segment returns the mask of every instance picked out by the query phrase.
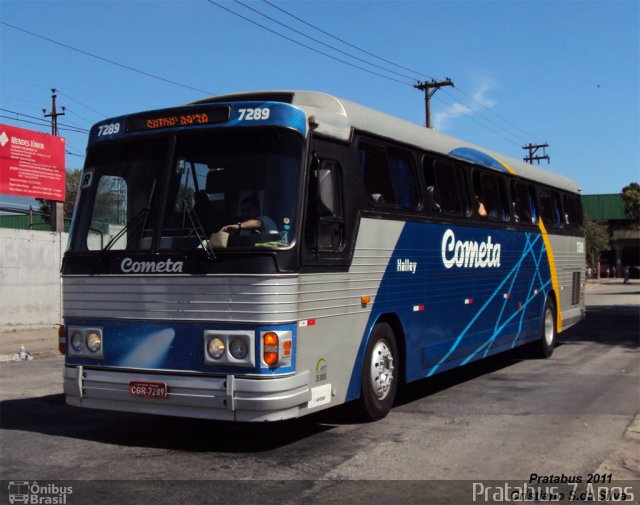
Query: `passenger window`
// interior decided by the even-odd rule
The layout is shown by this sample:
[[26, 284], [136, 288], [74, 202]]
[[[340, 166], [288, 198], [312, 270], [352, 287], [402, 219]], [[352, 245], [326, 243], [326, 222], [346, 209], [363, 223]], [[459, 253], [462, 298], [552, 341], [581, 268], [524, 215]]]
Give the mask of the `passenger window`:
[[538, 219], [540, 214], [539, 212], [535, 188], [531, 185], [529, 185], [528, 188], [530, 204], [531, 211], [532, 217], [532, 224], [538, 224]]
[[389, 149], [389, 160], [394, 188], [395, 200], [401, 207], [408, 208], [416, 208], [418, 205], [417, 190], [417, 185], [415, 180], [413, 158], [409, 153], [393, 149]]
[[359, 162], [369, 200], [375, 204], [397, 205], [406, 208], [414, 208], [418, 207], [417, 185], [415, 179], [412, 157], [410, 153], [396, 149], [361, 143], [358, 149]]
[[360, 144], [358, 151], [360, 167], [368, 197], [371, 202], [375, 204], [393, 204], [395, 201], [389, 168], [387, 162], [385, 148], [366, 144]]
[[477, 216], [498, 221], [505, 221], [509, 219], [509, 214], [504, 183], [497, 175], [477, 170], [473, 173], [474, 205], [474, 211]]
[[463, 202], [460, 190], [462, 186], [458, 168], [451, 164], [439, 161], [435, 161], [425, 156], [423, 163], [423, 168], [427, 189], [427, 207], [434, 212], [443, 212], [451, 214], [462, 214], [463, 210], [466, 206]]
[[582, 228], [582, 212], [579, 197], [572, 195], [564, 194], [564, 224], [570, 228], [577, 229]]
[[531, 197], [530, 188], [525, 184], [513, 181], [512, 186], [512, 193], [514, 217], [516, 223], [527, 224], [535, 224], [535, 212], [534, 201]]
[[562, 226], [560, 215], [561, 209], [559, 203], [559, 198], [556, 192], [544, 188], [539, 192], [540, 196], [541, 216], [544, 222], [547, 226], [558, 227]]

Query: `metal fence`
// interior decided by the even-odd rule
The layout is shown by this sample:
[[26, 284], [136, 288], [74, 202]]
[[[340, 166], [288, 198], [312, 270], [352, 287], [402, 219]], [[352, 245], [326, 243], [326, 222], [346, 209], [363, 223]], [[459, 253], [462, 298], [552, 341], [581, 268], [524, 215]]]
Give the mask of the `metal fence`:
[[[0, 228], [35, 230], [50, 231], [51, 229], [50, 214], [41, 212], [39, 208], [32, 206], [0, 202]], [[65, 232], [69, 231], [71, 220], [70, 218], [65, 218]]]

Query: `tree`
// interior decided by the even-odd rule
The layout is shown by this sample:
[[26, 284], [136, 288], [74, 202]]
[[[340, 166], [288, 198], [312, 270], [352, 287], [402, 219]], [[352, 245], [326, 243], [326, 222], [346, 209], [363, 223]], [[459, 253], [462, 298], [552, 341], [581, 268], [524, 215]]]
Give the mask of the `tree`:
[[633, 182], [622, 189], [622, 196], [625, 207], [625, 213], [628, 218], [633, 221], [634, 226], [640, 226], [640, 184]]
[[606, 250], [610, 249], [608, 231], [606, 226], [592, 220], [588, 216], [584, 216], [584, 222], [585, 238], [589, 264], [596, 269], [599, 263], [601, 253]]
[[[70, 219], [72, 215], [76, 197], [82, 173], [82, 169], [71, 169], [66, 171], [66, 180], [65, 199], [63, 207], [64, 219]], [[39, 211], [43, 216], [44, 222], [51, 223], [51, 209], [49, 200], [37, 199], [40, 204]]]

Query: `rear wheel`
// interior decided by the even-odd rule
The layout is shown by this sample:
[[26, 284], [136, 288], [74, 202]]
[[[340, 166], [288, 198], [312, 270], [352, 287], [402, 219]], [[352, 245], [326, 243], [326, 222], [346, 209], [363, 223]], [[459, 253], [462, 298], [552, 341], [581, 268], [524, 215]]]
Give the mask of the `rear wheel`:
[[534, 357], [541, 358], [547, 358], [552, 355], [555, 347], [557, 337], [556, 324], [556, 311], [555, 304], [552, 298], [548, 297], [545, 303], [543, 314], [541, 322], [540, 337], [538, 341], [534, 343], [532, 348]]
[[374, 421], [384, 418], [390, 410], [394, 402], [398, 383], [399, 364], [396, 340], [392, 328], [386, 323], [378, 323], [372, 330], [365, 354], [362, 370], [362, 381], [361, 398], [359, 402], [359, 413], [364, 420]]

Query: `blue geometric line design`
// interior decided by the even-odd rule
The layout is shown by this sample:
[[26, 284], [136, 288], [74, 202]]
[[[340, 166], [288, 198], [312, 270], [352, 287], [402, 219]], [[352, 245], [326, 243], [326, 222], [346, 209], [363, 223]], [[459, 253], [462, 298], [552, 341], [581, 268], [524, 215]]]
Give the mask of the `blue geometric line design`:
[[[540, 283], [540, 292], [542, 293], [544, 289], [548, 283], [544, 284], [540, 272], [540, 265], [542, 261], [544, 253], [546, 252], [546, 248], [543, 243], [538, 259], [534, 255], [533, 259], [536, 269], [536, 274], [532, 277], [527, 296], [527, 298], [531, 296], [531, 293], [534, 288], [533, 287], [537, 277]], [[514, 348], [519, 337], [521, 333], [523, 321], [524, 321], [525, 311], [522, 311], [518, 331], [512, 343], [512, 348]]]
[[[495, 298], [509, 279], [513, 276], [515, 277], [519, 271], [522, 264], [527, 256], [531, 253], [536, 264], [537, 275], [542, 283], [542, 278], [539, 274], [539, 263], [535, 261], [535, 255], [532, 251], [535, 245], [542, 236], [537, 234], [532, 242], [530, 239], [530, 234], [526, 234], [527, 241], [521, 256], [512, 269], [505, 277], [496, 288], [476, 314], [458, 336], [448, 351], [428, 373], [427, 377], [432, 376], [438, 369], [443, 364], [459, 345], [464, 337], [476, 321], [483, 313]], [[504, 322], [491, 338], [486, 341], [481, 347], [463, 361], [462, 364], [466, 364], [482, 349], [493, 342], [497, 336], [512, 319], [518, 315], [517, 311]], [[531, 297], [526, 303], [530, 303]]]

